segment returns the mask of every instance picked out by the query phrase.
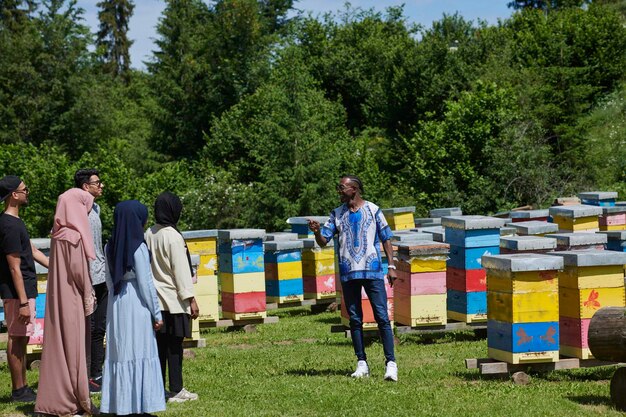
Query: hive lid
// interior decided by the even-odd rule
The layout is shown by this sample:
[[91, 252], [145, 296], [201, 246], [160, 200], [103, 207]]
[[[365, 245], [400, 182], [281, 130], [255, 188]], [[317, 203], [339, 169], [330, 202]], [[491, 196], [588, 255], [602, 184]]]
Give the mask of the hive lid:
[[569, 218], [578, 218], [583, 217], [598, 216], [602, 214], [602, 208], [598, 206], [588, 205], [573, 205], [569, 206], [560, 206], [552, 207], [548, 210], [551, 216], [559, 216]]
[[[322, 248], [322, 247], [318, 245], [315, 239], [316, 238], [305, 238], [300, 240], [303, 244], [303, 248], [308, 249], [317, 249]], [[333, 248], [334, 250], [334, 241], [330, 240], [324, 248]]]
[[500, 247], [512, 250], [526, 251], [537, 250], [543, 250], [556, 249], [557, 241], [554, 239], [536, 236], [514, 236], [510, 237], [502, 237], [500, 240]]
[[504, 219], [487, 216], [475, 215], [468, 215], [466, 216], [447, 216], [442, 218], [442, 225], [445, 227], [467, 230], [492, 229], [498, 229], [506, 224]]
[[557, 246], [573, 247], [578, 246], [590, 245], [607, 244], [607, 236], [599, 233], [581, 232], [574, 233], [563, 233], [551, 234], [544, 236], [548, 238], [556, 239], [557, 243]]
[[606, 200], [617, 199], [619, 193], [611, 191], [591, 191], [589, 192], [582, 192], [578, 194], [578, 198], [586, 200]]
[[294, 224], [298, 225], [307, 224], [309, 219], [314, 220], [318, 222], [322, 225], [328, 221], [329, 217], [330, 216], [300, 216], [298, 217], [292, 217], [288, 218], [286, 222], [289, 224]]
[[536, 221], [526, 221], [514, 223], [508, 223], [507, 226], [512, 227], [516, 229], [518, 234], [531, 235], [551, 233], [557, 232], [559, 228], [558, 224], [554, 223], [549, 223], [545, 221]]
[[218, 231], [218, 236], [220, 240], [233, 240], [256, 239], [265, 239], [266, 233], [264, 229], [222, 229]]
[[399, 233], [398, 231], [394, 231], [391, 239], [394, 243], [395, 246], [396, 242], [419, 241], [424, 241], [422, 240], [432, 241], [434, 236], [430, 233], [413, 232], [409, 233]]
[[510, 211], [509, 216], [513, 219], [537, 218], [544, 217], [549, 217], [549, 209], [539, 209], [537, 210], [528, 210]]
[[218, 229], [210, 229], [208, 230], [200, 230], [184, 231], [183, 230], [182, 235], [184, 239], [207, 238], [212, 238], [217, 237], [218, 233]]
[[407, 206], [409, 207], [388, 208], [382, 209], [383, 214], [385, 215], [389, 215], [407, 213], [414, 213], [415, 211], [415, 206]]
[[276, 232], [274, 233], [270, 233], [266, 234], [266, 241], [279, 241], [292, 240], [296, 240], [298, 239], [298, 235], [297, 233], [289, 232]]
[[452, 207], [450, 208], [436, 208], [429, 211], [429, 216], [432, 218], [440, 218], [446, 216], [461, 216], [463, 215], [462, 211], [460, 207]]
[[603, 250], [589, 249], [590, 250], [568, 251], [551, 252], [549, 255], [562, 257], [566, 266], [575, 266], [580, 267], [591, 266], [622, 265], [626, 264], [626, 252], [608, 251]]
[[280, 251], [298, 249], [302, 249], [304, 246], [302, 240], [280, 240], [278, 241], [265, 241], [264, 244], [265, 251]]
[[448, 254], [449, 250], [449, 246], [448, 244], [425, 240], [420, 241], [400, 242], [394, 245], [398, 247], [398, 253], [407, 254], [410, 256], [435, 255], [443, 255]]
[[487, 269], [491, 269], [515, 272], [531, 271], [554, 270], [558, 270], [563, 269], [564, 262], [562, 258], [541, 254], [524, 253], [524, 254], [486, 255], [482, 257], [482, 266]]
[[626, 213], [626, 206], [619, 206], [615, 205], [617, 206], [606, 207], [602, 207], [602, 215], [605, 216], [615, 214]]

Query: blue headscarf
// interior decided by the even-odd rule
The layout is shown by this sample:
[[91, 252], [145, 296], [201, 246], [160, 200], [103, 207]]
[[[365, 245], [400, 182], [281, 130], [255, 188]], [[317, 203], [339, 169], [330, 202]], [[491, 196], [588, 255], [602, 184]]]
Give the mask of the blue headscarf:
[[148, 208], [137, 200], [127, 200], [117, 204], [114, 211], [114, 224], [112, 236], [107, 245], [106, 255], [109, 268], [113, 283], [115, 295], [119, 294], [121, 289], [122, 279], [125, 273], [134, 267], [134, 254], [139, 247], [144, 241], [144, 227], [148, 218]]

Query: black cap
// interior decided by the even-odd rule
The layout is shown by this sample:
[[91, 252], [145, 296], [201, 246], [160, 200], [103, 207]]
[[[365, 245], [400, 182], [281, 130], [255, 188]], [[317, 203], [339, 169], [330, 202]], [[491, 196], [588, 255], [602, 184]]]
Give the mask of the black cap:
[[11, 193], [17, 190], [22, 181], [18, 176], [12, 175], [8, 175], [0, 179], [0, 201], [4, 201]]

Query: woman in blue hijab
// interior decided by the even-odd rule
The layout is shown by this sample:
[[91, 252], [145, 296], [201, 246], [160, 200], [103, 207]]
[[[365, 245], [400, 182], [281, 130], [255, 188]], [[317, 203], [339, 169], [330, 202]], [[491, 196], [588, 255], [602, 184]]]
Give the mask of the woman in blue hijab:
[[144, 229], [148, 216], [148, 209], [136, 199], [119, 203], [115, 208], [113, 233], [105, 249], [107, 285], [110, 293], [107, 316], [107, 343], [103, 375], [101, 409], [102, 412], [120, 415], [144, 414], [165, 410], [165, 398], [155, 333], [163, 324], [150, 264], [150, 255], [144, 240]]

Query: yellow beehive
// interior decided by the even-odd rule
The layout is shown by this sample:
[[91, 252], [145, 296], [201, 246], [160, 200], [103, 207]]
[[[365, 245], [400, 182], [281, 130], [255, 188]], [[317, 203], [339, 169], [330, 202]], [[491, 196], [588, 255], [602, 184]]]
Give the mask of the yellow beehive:
[[559, 274], [559, 286], [564, 287], [577, 289], [620, 287], [624, 286], [624, 274], [622, 265], [603, 265], [599, 266], [589, 266], [585, 267], [567, 266]]
[[513, 364], [535, 363], [550, 362], [557, 362], [559, 359], [559, 351], [530, 352], [514, 353], [488, 347], [488, 354], [489, 358], [498, 360]]
[[302, 262], [302, 271], [303, 275], [310, 276], [315, 276], [330, 275], [335, 273], [335, 263], [334, 258], [321, 259], [316, 261], [304, 260]]
[[450, 310], [447, 310], [447, 317], [448, 319], [460, 322], [469, 323], [486, 322], [488, 318], [486, 313], [466, 314]]
[[267, 318], [267, 311], [260, 312], [242, 313], [238, 313], [223, 311], [222, 314], [225, 319], [230, 319], [236, 321], [241, 320]]
[[617, 231], [626, 230], [626, 224], [622, 224], [624, 225], [599, 225], [600, 232], [601, 231]]
[[265, 292], [265, 277], [264, 272], [242, 273], [233, 274], [231, 273], [220, 272], [219, 277], [222, 291], [232, 293]]
[[202, 254], [198, 256], [200, 257], [200, 262], [198, 266], [197, 275], [216, 275], [218, 267], [218, 259], [216, 254]]
[[562, 287], [559, 288], [560, 310], [560, 314], [567, 317], [585, 319], [590, 319], [596, 311], [603, 307], [614, 306], [625, 306], [625, 297], [624, 286], [616, 288], [592, 288], [578, 289]]
[[302, 254], [302, 261], [315, 261], [333, 259], [335, 258], [335, 254], [334, 247], [330, 246], [327, 246], [323, 248], [303, 249]]
[[545, 292], [521, 293], [487, 292], [487, 310], [489, 313], [489, 319], [511, 323], [548, 322], [559, 321], [559, 297], [557, 291], [547, 291]]
[[599, 231], [599, 225], [598, 216], [592, 216], [575, 218], [558, 216], [553, 216], [553, 222], [559, 225], [559, 230], [564, 231], [570, 231], [574, 232], [585, 231]]
[[446, 271], [446, 256], [431, 256], [429, 257], [412, 257], [410, 261], [400, 260], [397, 263], [397, 268], [402, 271], [413, 273], [434, 272]]
[[398, 303], [394, 303], [394, 318], [396, 322], [411, 326], [446, 324], [447, 320], [446, 300], [447, 294], [430, 294], [428, 295], [412, 295], [409, 302]]
[[303, 274], [302, 262], [297, 262], [290, 262], [268, 263], [265, 264], [265, 275], [266, 279], [277, 280], [286, 280], [293, 279], [302, 278]]
[[190, 253], [194, 254], [203, 255], [215, 255], [217, 252], [217, 237], [208, 237], [206, 238], [192, 238], [186, 239], [187, 246]]
[[489, 269], [487, 276], [487, 291], [491, 291], [506, 293], [525, 293], [548, 292], [552, 291], [556, 293], [558, 289], [557, 271], [532, 271], [514, 272], [503, 270]]

